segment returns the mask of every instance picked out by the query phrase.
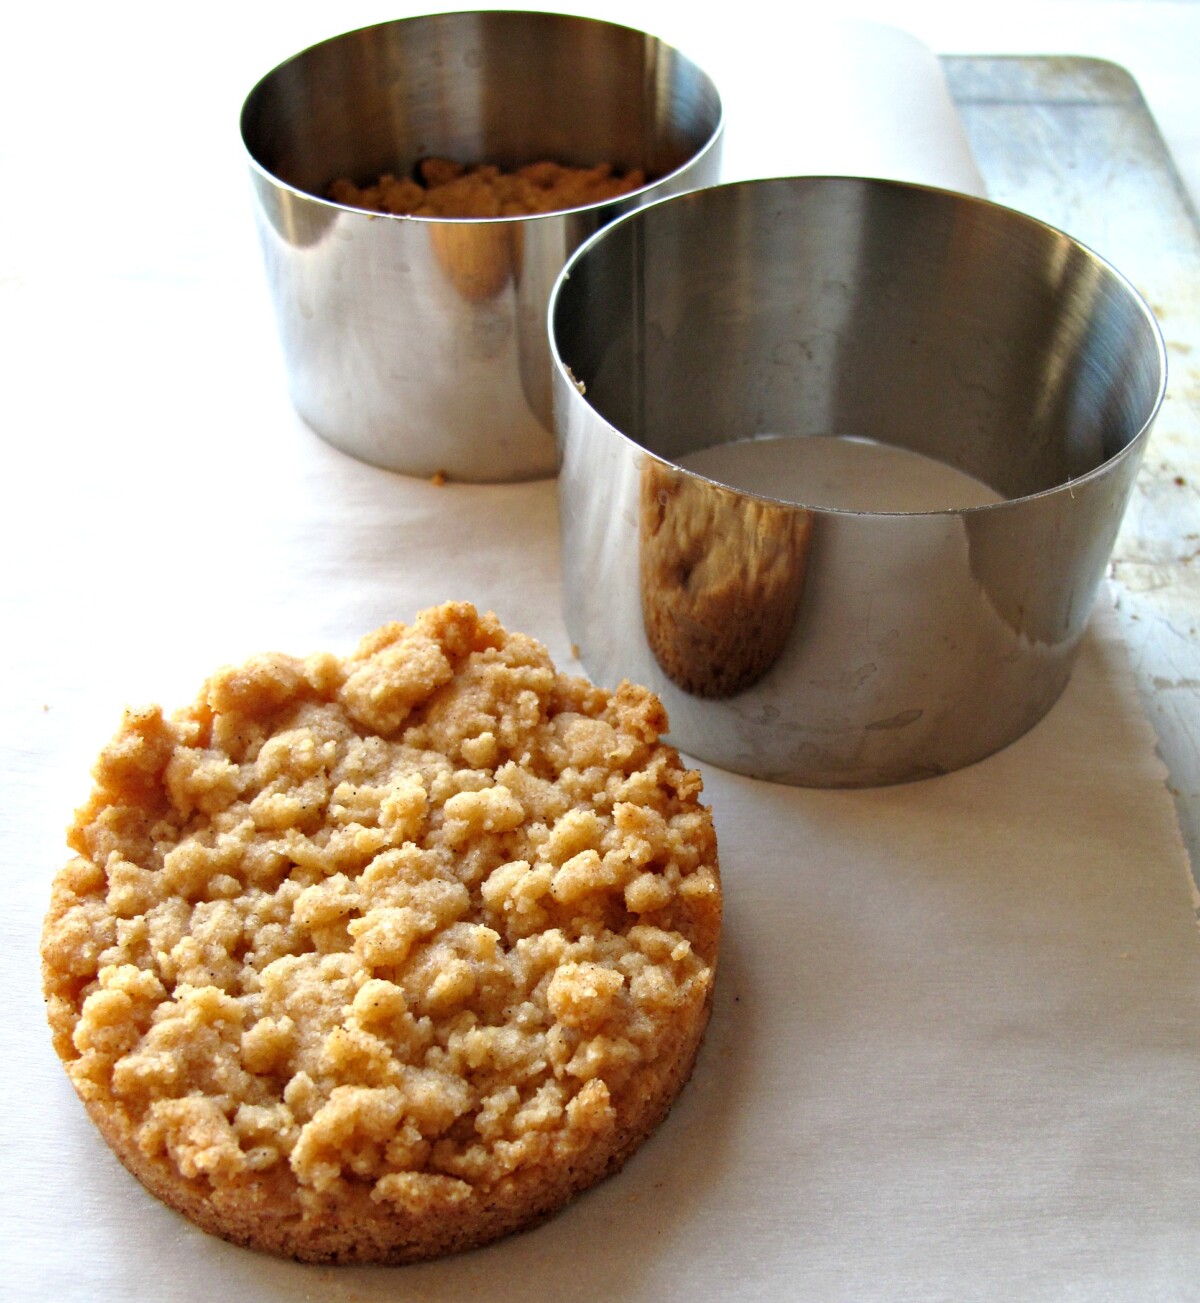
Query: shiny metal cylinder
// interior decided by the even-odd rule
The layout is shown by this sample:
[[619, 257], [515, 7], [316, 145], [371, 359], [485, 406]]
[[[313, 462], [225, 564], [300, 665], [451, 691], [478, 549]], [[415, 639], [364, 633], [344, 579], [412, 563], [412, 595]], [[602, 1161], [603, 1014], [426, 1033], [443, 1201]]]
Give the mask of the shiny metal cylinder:
[[[989, 202], [906, 184], [850, 178], [800, 178], [722, 186], [658, 203], [611, 225], [575, 253], [556, 286], [550, 305], [567, 627], [590, 674], [605, 686], [629, 676], [658, 690], [669, 710], [672, 741], [694, 756], [749, 775], [810, 786], [870, 786], [936, 775], [975, 761], [1016, 739], [1041, 718], [1064, 689], [1165, 388], [1165, 349], [1151, 311], [1117, 270], [1061, 232]], [[937, 460], [991, 486], [986, 505], [915, 511], [835, 509], [800, 490], [779, 498], [732, 488], [677, 464], [698, 451], [766, 435], [854, 436]]]
[[[338, 36], [297, 55], [264, 77], [244, 102], [240, 129], [250, 161], [257, 222], [294, 405], [318, 434], [355, 457], [404, 473], [483, 481], [515, 480], [553, 474], [556, 464], [545, 319], [550, 289], [570, 252], [606, 222], [650, 200], [716, 180], [722, 124], [720, 97], [709, 76], [671, 47], [641, 32], [614, 24], [541, 12], [455, 12], [407, 18]], [[362, 184], [388, 171], [401, 176], [427, 155], [510, 168], [545, 158], [563, 164], [645, 169], [651, 182], [621, 199], [559, 213], [483, 220], [386, 216], [341, 206], [324, 197], [335, 178], [346, 177]]]

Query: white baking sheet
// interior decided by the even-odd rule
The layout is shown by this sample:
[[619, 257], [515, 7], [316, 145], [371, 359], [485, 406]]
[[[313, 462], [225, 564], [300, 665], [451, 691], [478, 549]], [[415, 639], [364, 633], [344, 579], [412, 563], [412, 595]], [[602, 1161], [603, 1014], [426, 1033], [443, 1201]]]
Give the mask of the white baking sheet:
[[[554, 485], [436, 487], [357, 464], [315, 439], [287, 407], [233, 132], [240, 93], [270, 62], [332, 29], [387, 15], [301, 4], [247, 12], [235, 45], [222, 25], [154, 14], [161, 50], [191, 49], [195, 61], [172, 77], [128, 40], [148, 9], [112, 6], [59, 61], [40, 130], [88, 121], [94, 149], [78, 156], [84, 207], [7, 203], [14, 236], [0, 251], [0, 339], [8, 361], [3, 590], [6, 673], [0, 693], [0, 854], [10, 897], [0, 917], [0, 1010], [8, 1096], [0, 1115], [0, 1296], [61, 1301], [248, 1299], [935, 1299], [1190, 1298], [1200, 1282], [1200, 1146], [1192, 1105], [1200, 1060], [1200, 961], [1189, 881], [1168, 792], [1109, 611], [1102, 604], [1069, 691], [1038, 729], [1001, 754], [958, 774], [911, 786], [852, 793], [802, 791], [704, 770], [720, 834], [728, 926], [715, 1017], [696, 1075], [670, 1120], [624, 1171], [539, 1230], [462, 1258], [401, 1270], [325, 1270], [272, 1261], [204, 1236], [144, 1194], [96, 1138], [48, 1045], [37, 976], [36, 935], [70, 809], [86, 795], [86, 770], [127, 702], [186, 700], [213, 666], [261, 650], [348, 649], [365, 630], [451, 596], [469, 599], [545, 640], [561, 664], [572, 664], [561, 616]], [[731, 60], [757, 49], [726, 26], [668, 5], [625, 17], [675, 38], [667, 18]], [[121, 196], [168, 145], [193, 163], [133, 207]], [[900, 117], [888, 148], [904, 176], [926, 156], [941, 183], [949, 180], [926, 139], [909, 149]], [[859, 65], [842, 51], [841, 90], [866, 66], [864, 101], [878, 96], [886, 60]], [[30, 175], [32, 146], [5, 143], [6, 176]], [[877, 52], [913, 47], [877, 28]], [[959, 157], [960, 132], [949, 118], [947, 158]], [[901, 82], [913, 92], [913, 64], [900, 55]], [[785, 122], [780, 155], [799, 139]]]

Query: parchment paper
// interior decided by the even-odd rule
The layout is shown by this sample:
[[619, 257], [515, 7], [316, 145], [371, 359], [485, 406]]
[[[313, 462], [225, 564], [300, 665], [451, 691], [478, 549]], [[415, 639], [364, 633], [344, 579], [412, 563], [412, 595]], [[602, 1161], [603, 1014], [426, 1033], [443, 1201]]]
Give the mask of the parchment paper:
[[[728, 917], [716, 1012], [697, 1073], [670, 1119], [627, 1168], [543, 1228], [472, 1255], [403, 1271], [313, 1269], [263, 1258], [203, 1235], [142, 1192], [96, 1137], [51, 1050], [41, 1004], [35, 945], [52, 875], [65, 857], [61, 827], [87, 792], [87, 769], [127, 703], [187, 701], [211, 668], [261, 650], [347, 649], [368, 629], [454, 595], [546, 640], [561, 666], [574, 663], [561, 618], [554, 484], [438, 487], [365, 467], [321, 443], [289, 410], [236, 153], [209, 139], [233, 131], [236, 95], [275, 59], [361, 16], [300, 6], [245, 21], [243, 44], [220, 63], [226, 32], [158, 17], [163, 48], [191, 48], [198, 68], [171, 79], [124, 44], [136, 11], [113, 13], [55, 67], [60, 98], [47, 103], [43, 129], [86, 117], [107, 155], [79, 157], [91, 208], [8, 203], [0, 290], [7, 410], [3, 593], [6, 671], [0, 699], [0, 848], [8, 897], [0, 921], [6, 1101], [0, 1112], [0, 1296], [31, 1300], [376, 1299], [1020, 1299], [1194, 1297], [1199, 1279], [1200, 1145], [1192, 1107], [1200, 1059], [1200, 963], [1188, 875], [1169, 796], [1110, 613], [1102, 601], [1069, 691], [1038, 729], [999, 755], [960, 773], [905, 787], [850, 793], [804, 791], [703, 770], [720, 837]], [[190, 176], [164, 172], [155, 206], [119, 201], [149, 142], [169, 141], [195, 165]], [[8, 143], [5, 176], [27, 176], [34, 157]], [[45, 68], [9, 68], [32, 97]], [[871, 65], [864, 95], [878, 93], [886, 65]], [[892, 140], [898, 175], [913, 160]], [[198, 180], [209, 203], [187, 203]]]

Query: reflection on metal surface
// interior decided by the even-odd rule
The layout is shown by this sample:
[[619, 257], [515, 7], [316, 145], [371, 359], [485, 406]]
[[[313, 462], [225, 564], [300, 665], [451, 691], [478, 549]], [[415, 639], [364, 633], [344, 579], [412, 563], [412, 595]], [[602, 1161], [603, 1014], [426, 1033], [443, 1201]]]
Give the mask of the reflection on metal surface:
[[270, 229], [282, 247], [295, 250], [304, 250], [316, 245], [330, 232], [338, 219], [339, 212], [334, 206], [314, 203], [310, 197], [275, 185], [268, 178], [252, 174], [253, 191], [260, 222]]
[[[1090, 612], [1095, 592], [1109, 559], [1136, 468], [1136, 457], [1125, 471], [1083, 481], [1061, 500], [1054, 498], [1029, 500], [1018, 510], [981, 512], [965, 518], [970, 572], [991, 612], [1025, 645], [1073, 648], [1082, 634]], [[1063, 566], [1063, 557], [1072, 559], [1070, 568]]]
[[704, 698], [726, 698], [738, 694], [760, 679], [780, 656], [787, 641], [803, 587], [812, 516], [806, 510], [742, 495], [648, 458], [643, 468], [640, 526], [640, 590], [647, 641], [661, 668], [680, 689]]
[[507, 223], [458, 223], [443, 222], [430, 225], [428, 235], [434, 257], [455, 291], [468, 304], [488, 301], [500, 294], [508, 284], [514, 269], [514, 244], [520, 244], [520, 226]]
[[[1165, 385], [1164, 349], [1154, 319], [1130, 285], [1111, 266], [1053, 228], [980, 200], [926, 188], [850, 178], [790, 179], [721, 186], [656, 205], [617, 222], [579, 249], [555, 287], [551, 308], [566, 618], [584, 665], [601, 684], [637, 678], [664, 697], [673, 741], [694, 756], [752, 775], [815, 786], [880, 784], [936, 775], [972, 762], [1014, 740], [1043, 717], [1068, 677]], [[854, 509], [828, 509], [791, 482], [785, 490], [803, 509], [717, 484], [687, 468], [690, 461], [750, 440], [758, 451], [785, 452], [792, 436], [848, 433], [944, 464], [994, 490], [997, 501], [933, 510], [858, 502]], [[756, 436], [769, 432], [788, 441], [767, 450]], [[802, 537], [783, 528], [786, 519], [805, 519]]]
[[[354, 456], [405, 473], [484, 481], [542, 477], [556, 470], [545, 320], [550, 289], [569, 252], [608, 221], [648, 201], [716, 180], [722, 127], [718, 90], [702, 70], [656, 38], [616, 24], [546, 13], [485, 11], [422, 15], [351, 32], [308, 49], [269, 73], [249, 94], [242, 112], [242, 135], [250, 161], [259, 231], [294, 404], [316, 432]], [[570, 212], [482, 220], [403, 217], [345, 208], [324, 198], [335, 177], [363, 180], [406, 169], [428, 154], [510, 167], [542, 158], [578, 165], [609, 162], [622, 171], [638, 168], [657, 180], [630, 195]]]

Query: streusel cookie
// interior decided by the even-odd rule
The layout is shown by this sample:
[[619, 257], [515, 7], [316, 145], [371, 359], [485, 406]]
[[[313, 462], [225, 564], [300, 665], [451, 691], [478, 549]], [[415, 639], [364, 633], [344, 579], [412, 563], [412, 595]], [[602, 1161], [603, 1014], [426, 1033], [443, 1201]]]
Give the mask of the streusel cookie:
[[666, 716], [652, 694], [627, 684], [611, 694], [555, 671], [544, 648], [464, 604], [449, 604], [371, 634], [349, 658], [263, 656], [212, 677], [193, 706], [168, 719], [156, 708], [130, 712], [95, 768], [96, 788], [69, 831], [75, 857], [56, 877], [41, 948], [53, 1042], [87, 1110], [122, 1161], [152, 1192], [209, 1231], [262, 1250], [312, 1261], [401, 1263], [479, 1245], [550, 1215], [573, 1195], [617, 1168], [662, 1119], [690, 1073], [711, 1006], [722, 902], [712, 819], [697, 799], [701, 782], [660, 739]]

